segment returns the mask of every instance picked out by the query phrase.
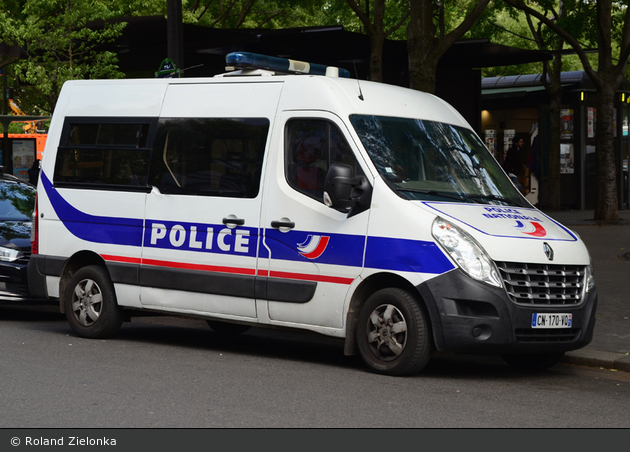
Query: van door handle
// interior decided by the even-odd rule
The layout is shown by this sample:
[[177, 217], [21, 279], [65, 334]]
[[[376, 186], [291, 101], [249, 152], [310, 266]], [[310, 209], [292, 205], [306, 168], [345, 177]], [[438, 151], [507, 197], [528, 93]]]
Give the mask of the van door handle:
[[229, 227], [231, 227], [240, 226], [245, 224], [245, 220], [244, 219], [236, 218], [235, 216], [231, 215], [222, 220], [223, 224]]
[[272, 228], [281, 229], [292, 229], [295, 227], [295, 223], [287, 219], [283, 218], [282, 220], [278, 221], [273, 221], [271, 222], [271, 226]]

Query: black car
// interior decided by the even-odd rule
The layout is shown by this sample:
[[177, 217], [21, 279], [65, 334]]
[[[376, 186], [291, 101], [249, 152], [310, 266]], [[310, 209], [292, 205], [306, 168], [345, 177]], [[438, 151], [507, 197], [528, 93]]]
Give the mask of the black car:
[[27, 266], [31, 251], [31, 243], [30, 239], [32, 220], [31, 216], [35, 206], [36, 188], [31, 184], [24, 182], [13, 176], [5, 174], [0, 174], [0, 301], [19, 301], [31, 299], [27, 281]]

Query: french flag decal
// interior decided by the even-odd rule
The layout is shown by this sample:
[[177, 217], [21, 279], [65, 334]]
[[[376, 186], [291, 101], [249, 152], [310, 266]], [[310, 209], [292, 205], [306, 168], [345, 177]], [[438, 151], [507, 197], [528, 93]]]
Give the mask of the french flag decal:
[[316, 259], [322, 255], [326, 249], [330, 238], [329, 236], [309, 235], [305, 242], [297, 245], [299, 253], [308, 259]]
[[517, 220], [516, 223], [517, 223], [516, 228], [523, 229], [521, 233], [536, 237], [545, 237], [547, 234], [547, 232], [541, 224], [537, 222], [530, 221], [533, 228], [525, 226], [522, 222]]

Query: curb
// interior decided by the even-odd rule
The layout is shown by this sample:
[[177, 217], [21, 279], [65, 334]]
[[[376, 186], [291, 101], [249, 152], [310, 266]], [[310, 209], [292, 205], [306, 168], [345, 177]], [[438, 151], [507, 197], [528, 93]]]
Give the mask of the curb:
[[588, 349], [582, 349], [569, 352], [566, 353], [561, 362], [569, 364], [573, 364], [591, 367], [598, 367], [626, 372], [630, 372], [630, 354], [608, 352]]

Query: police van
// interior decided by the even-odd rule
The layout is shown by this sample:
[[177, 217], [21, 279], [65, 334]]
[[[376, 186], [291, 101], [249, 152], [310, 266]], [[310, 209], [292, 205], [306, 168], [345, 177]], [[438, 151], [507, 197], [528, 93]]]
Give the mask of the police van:
[[390, 85], [356, 80], [340, 69], [246, 53], [232, 53], [226, 58], [231, 71], [212, 78], [182, 78], [70, 81], [64, 85], [53, 116], [41, 169], [33, 231], [33, 252], [29, 266], [29, 289], [36, 295], [57, 299], [75, 334], [85, 338], [111, 337], [135, 311], [151, 311], [204, 319], [219, 333], [239, 333], [254, 325], [308, 330], [345, 340], [345, 354], [359, 354], [371, 370], [390, 375], [414, 375], [426, 365], [433, 351], [500, 354], [509, 365], [525, 369], [543, 369], [558, 363], [564, 352], [586, 346], [592, 339], [597, 298], [589, 253], [578, 235], [533, 207], [517, 190], [467, 122], [453, 107], [433, 95]]

